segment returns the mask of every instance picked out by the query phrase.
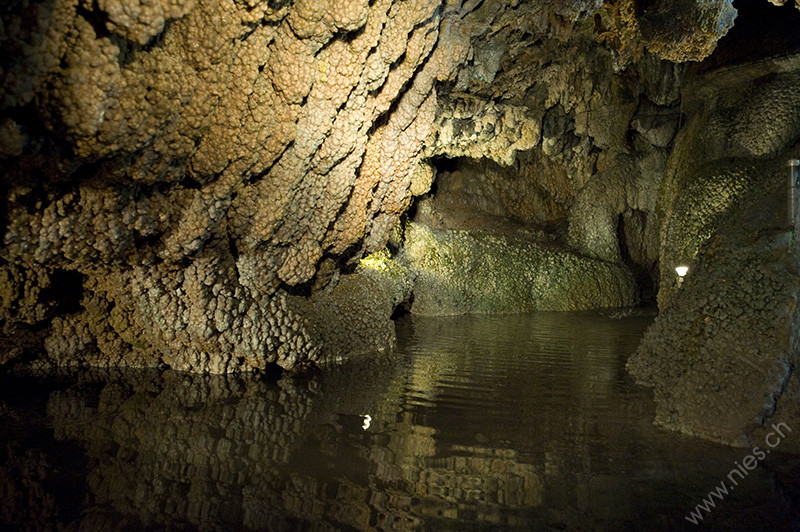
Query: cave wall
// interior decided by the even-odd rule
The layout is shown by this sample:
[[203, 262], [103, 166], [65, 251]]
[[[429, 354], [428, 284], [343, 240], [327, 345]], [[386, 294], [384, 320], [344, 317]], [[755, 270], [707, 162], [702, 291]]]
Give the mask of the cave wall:
[[[660, 237], [661, 287], [658, 296], [660, 314], [628, 367], [638, 380], [653, 387], [658, 407], [656, 420], [665, 426], [730, 444], [757, 445], [774, 422], [796, 423], [800, 404], [796, 371], [798, 362], [797, 337], [798, 254], [796, 244], [786, 222], [787, 162], [800, 151], [800, 118], [796, 106], [800, 67], [797, 55], [730, 67], [726, 70], [691, 77], [684, 90], [683, 100], [690, 118], [681, 131], [660, 188], [659, 215], [664, 219]], [[679, 264], [689, 265], [689, 273], [681, 286], [673, 268]]]
[[[140, 366], [162, 364], [185, 370], [223, 372], [263, 368], [269, 362], [289, 367], [318, 356], [321, 348], [287, 298], [307, 292], [318, 270], [328, 275], [383, 245], [390, 229], [410, 201], [409, 187], [434, 120], [437, 101], [434, 84], [451, 78], [469, 50], [469, 35], [459, 22], [470, 11], [453, 2], [183, 2], [86, 2], [56, 0], [44, 2], [15, 2], [4, 9], [3, 71], [4, 278], [8, 280], [2, 316], [10, 333], [15, 324], [49, 328], [44, 345], [52, 362]], [[59, 272], [75, 272], [71, 313], [59, 309], [58, 299], [43, 297]]]
[[491, 314], [539, 311], [560, 311], [628, 307], [637, 304], [637, 293], [634, 278], [625, 266], [541, 245], [526, 239], [512, 238], [494, 233], [443, 230], [437, 231], [418, 223], [407, 226], [404, 259], [415, 273], [414, 296], [410, 312], [422, 315], [455, 315], [473, 313]]
[[[607, 44], [619, 30], [619, 13], [610, 13], [607, 6], [590, 17], [578, 19], [549, 38], [541, 38], [532, 31], [520, 34], [517, 25], [502, 29], [484, 42], [474, 43], [476, 57], [493, 49], [499, 58], [489, 74], [485, 63], [467, 63], [460, 71], [455, 89], [462, 92], [448, 94], [448, 103], [439, 115], [431, 147], [436, 173], [432, 191], [417, 202], [410, 219], [431, 229], [490, 233], [505, 258], [489, 262], [499, 265], [514, 264], [528, 271], [513, 273], [480, 266], [483, 260], [458, 260], [452, 249], [460, 247], [460, 257], [483, 247], [470, 235], [442, 235], [407, 242], [409, 267], [418, 273], [412, 312], [431, 314], [478, 312], [584, 309], [632, 305], [640, 301], [653, 301], [658, 280], [658, 221], [655, 216], [658, 186], [681, 119], [680, 90], [685, 66], [662, 60], [642, 47], [642, 42], [631, 43], [630, 56]], [[486, 139], [521, 116], [537, 125], [530, 134], [512, 136], [504, 143]], [[598, 287], [587, 290], [594, 263], [612, 276], [598, 275]], [[437, 241], [442, 243], [437, 260], [420, 251]], [[479, 100], [509, 102], [500, 120], [494, 103], [481, 105]], [[436, 143], [445, 138], [452, 148], [442, 151]], [[530, 241], [544, 246], [532, 254]], [[508, 147], [518, 148], [512, 159], [508, 158]], [[496, 292], [493, 300], [491, 286], [507, 287]], [[542, 256], [549, 267], [540, 268]]]
[[[324, 317], [333, 311], [354, 334], [334, 342], [366, 349], [391, 336], [388, 311], [408, 288], [404, 275], [378, 279], [356, 267], [362, 257], [382, 249], [415, 196], [426, 194], [435, 178], [431, 158], [466, 157], [533, 168], [547, 158], [540, 184], [552, 190], [536, 220], [566, 225], [567, 245], [589, 258], [622, 265], [632, 249], [652, 265], [651, 235], [658, 233], [654, 197], [672, 138], [683, 69], [681, 62], [705, 59], [732, 26], [736, 13], [729, 1], [633, 2], [572, 1], [359, 1], [343, 3], [309, 0], [143, 1], [15, 0], [2, 8], [0, 130], [3, 205], [0, 277], [2, 283], [3, 363], [46, 352], [45, 365], [170, 366], [182, 370], [222, 373], [262, 369], [273, 363], [291, 369], [324, 358], [331, 332]], [[339, 286], [380, 286], [386, 300], [354, 301]], [[618, 247], [621, 218], [630, 243], [624, 251]]]

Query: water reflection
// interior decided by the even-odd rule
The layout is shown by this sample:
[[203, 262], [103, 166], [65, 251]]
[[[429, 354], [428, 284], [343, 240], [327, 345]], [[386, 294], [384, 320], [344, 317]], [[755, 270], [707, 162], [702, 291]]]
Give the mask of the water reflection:
[[[79, 376], [45, 381], [19, 377], [5, 380], [0, 405], [4, 449], [0, 488], [4, 524], [95, 530], [143, 529], [268, 530], [672, 530], [692, 527], [682, 518], [730, 469], [742, 452], [662, 432], [651, 426], [652, 410], [649, 393], [633, 385], [622, 368], [649, 319], [612, 320], [593, 314], [543, 313], [525, 316], [406, 319], [397, 327], [402, 349], [393, 359], [344, 366], [311, 378], [272, 382], [248, 378], [186, 375], [175, 372], [83, 373]], [[791, 529], [797, 521], [797, 459], [775, 454], [706, 520], [716, 529]]]

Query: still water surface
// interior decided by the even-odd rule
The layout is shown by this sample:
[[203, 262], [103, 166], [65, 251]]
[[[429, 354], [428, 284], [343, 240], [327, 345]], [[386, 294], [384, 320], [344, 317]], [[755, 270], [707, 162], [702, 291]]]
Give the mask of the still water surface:
[[398, 324], [399, 350], [388, 360], [349, 363], [306, 378], [263, 379], [188, 375], [170, 371], [89, 372], [59, 378], [5, 377], [0, 394], [0, 494], [2, 523], [11, 527], [101, 530], [472, 530], [797, 530], [800, 519], [798, 507], [800, 460], [774, 452], [705, 518], [701, 528], [684, 519], [747, 453], [660, 430], [652, 425], [653, 407], [649, 391], [634, 384], [623, 368], [651, 318], [641, 315], [614, 320], [597, 313], [539, 313], [520, 316], [437, 318], [403, 318]]

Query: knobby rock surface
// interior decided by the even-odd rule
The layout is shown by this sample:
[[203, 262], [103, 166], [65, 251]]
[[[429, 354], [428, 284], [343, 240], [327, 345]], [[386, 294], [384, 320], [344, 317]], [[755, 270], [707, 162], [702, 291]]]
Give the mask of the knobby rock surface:
[[[181, 370], [222, 373], [260, 369], [274, 363], [290, 369], [317, 360], [325, 350], [317, 324], [324, 310], [310, 310], [299, 300], [336, 287], [365, 255], [381, 250], [414, 196], [427, 193], [433, 178], [431, 157], [480, 157], [508, 166], [520, 152], [540, 150], [561, 166], [552, 181], [564, 184], [550, 211], [571, 219], [571, 240], [583, 253], [606, 260], [618, 257], [608, 241], [611, 219], [627, 209], [625, 201], [653, 210], [635, 176], [624, 178], [629, 193], [595, 201], [603, 189], [580, 193], [597, 166], [607, 168], [604, 179], [618, 184], [624, 167], [658, 167], [658, 148], [671, 140], [671, 123], [644, 124], [651, 113], [642, 113], [639, 124], [649, 144], [635, 155], [597, 152], [617, 144], [640, 105], [625, 92], [624, 72], [639, 72], [648, 99], [661, 113], [674, 104], [681, 68], [661, 61], [699, 61], [730, 28], [735, 13], [727, 0], [659, 4], [653, 13], [637, 13], [634, 2], [569, 1], [277, 0], [15, 0], [3, 7], [0, 37], [0, 160], [3, 200], [0, 266], [4, 363], [44, 348], [49, 363], [138, 366], [168, 365]], [[384, 292], [392, 297], [402, 289], [388, 283]], [[593, 65], [585, 75], [576, 57]], [[596, 234], [586, 220], [603, 222]], [[566, 213], [574, 197], [577, 215]], [[555, 50], [559, 61], [546, 63]]]

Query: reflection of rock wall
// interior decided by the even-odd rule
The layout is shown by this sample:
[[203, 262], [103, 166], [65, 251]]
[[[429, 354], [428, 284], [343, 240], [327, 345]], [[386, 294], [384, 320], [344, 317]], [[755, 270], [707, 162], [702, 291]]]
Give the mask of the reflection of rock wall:
[[[58, 486], [58, 475], [53, 473], [54, 466], [51, 455], [35, 442], [20, 442], [3, 439], [4, 447], [0, 452], [0, 522], [6, 527], [20, 529], [30, 528], [44, 529], [60, 518], [64, 519], [69, 513], [69, 509], [59, 506], [66, 501], [59, 500], [53, 490], [53, 485]], [[4, 423], [18, 422], [22, 421], [10, 419], [3, 403], [0, 407], [3, 411], [1, 415]]]
[[[124, 523], [138, 527], [172, 527], [199, 526], [212, 529], [295, 530], [299, 524], [334, 523], [362, 530], [369, 529], [376, 509], [386, 529], [417, 530], [423, 518], [454, 515], [460, 506], [473, 505], [480, 509], [479, 523], [505, 523], [502, 509], [517, 509], [541, 503], [541, 482], [531, 466], [518, 463], [514, 451], [473, 448], [456, 449], [458, 457], [438, 458], [434, 429], [400, 422], [384, 435], [364, 432], [368, 447], [353, 446], [352, 431], [362, 420], [335, 415], [346, 395], [341, 390], [360, 379], [335, 373], [332, 380], [303, 382], [281, 381], [276, 385], [252, 380], [147, 372], [121, 379], [86, 378], [84, 383], [52, 394], [47, 408], [54, 425], [56, 439], [78, 441], [88, 456], [87, 494], [79, 525], [91, 528], [116, 528]], [[48, 493], [43, 491], [41, 522], [50, 523], [59, 516], [47, 510]], [[385, 418], [395, 417], [397, 406], [373, 404]], [[388, 374], [384, 371], [372, 377], [385, 387]], [[372, 392], [359, 394], [362, 401], [381, 397]], [[386, 393], [374, 381], [369, 387], [379, 394]], [[375, 480], [360, 476], [362, 471], [374, 471]], [[9, 471], [31, 479], [30, 472]], [[409, 490], [421, 500], [410, 501]], [[330, 401], [320, 404], [321, 393]], [[31, 522], [17, 511], [23, 522]]]
[[[80, 387], [54, 393], [48, 404], [48, 412], [54, 421], [56, 438], [83, 441], [89, 457], [87, 485], [90, 491], [93, 511], [83, 516], [84, 522], [90, 526], [115, 527], [121, 515], [143, 526], [178, 526], [191, 523], [221, 530], [237, 519], [250, 528], [270, 527], [270, 520], [285, 506], [278, 492], [264, 498], [258, 487], [263, 484], [280, 485], [277, 468], [288, 460], [304, 430], [314, 403], [313, 389], [296, 389], [292, 384], [272, 386], [254, 380], [242, 381], [217, 378], [205, 379], [169, 372], [160, 377], [151, 373], [141, 375], [139, 381], [120, 380], [104, 383], [98, 397]], [[104, 505], [113, 508], [107, 516], [103, 512]]]
[[[437, 502], [442, 500], [454, 506], [453, 510], [457, 509], [457, 505], [474, 504], [477, 508], [479, 522], [503, 524], [503, 509], [534, 508], [542, 504], [544, 485], [534, 466], [519, 463], [515, 451], [508, 449], [483, 449], [477, 446], [451, 450], [463, 454], [444, 458], [433, 458], [425, 461], [415, 478], [409, 478], [413, 483], [415, 492], [422, 497], [428, 497]], [[420, 514], [435, 516], [440, 504], [432, 504], [428, 509], [423, 502]], [[406, 476], [412, 476], [412, 471], [405, 471]]]
[[58, 524], [66, 525], [79, 519], [84, 491], [86, 461], [82, 447], [72, 442], [65, 442], [55, 445], [52, 436], [51, 424], [47, 419], [42, 399], [48, 394], [42, 391], [46, 384], [39, 380], [20, 376], [16, 379], [3, 378], [2, 395], [0, 399], [0, 527], [9, 530], [44, 530], [56, 528]]
[[[413, 358], [387, 364], [350, 362], [315, 377], [274, 382], [231, 376], [201, 376], [175, 372], [82, 372], [59, 382], [24, 382], [28, 394], [0, 389], [0, 494], [0, 521], [24, 528], [102, 529], [329, 530], [411, 530], [493, 528], [532, 530], [549, 528], [616, 530], [668, 523], [672, 509], [697, 502], [682, 490], [703, 490], [725, 476], [739, 452], [674, 437], [651, 426], [649, 392], [630, 383], [620, 367], [646, 321], [599, 320], [596, 313], [541, 313], [519, 316], [403, 319]], [[753, 501], [775, 502], [769, 483], [785, 482], [794, 497], [797, 475], [788, 467], [777, 476], [768, 467], [786, 459], [772, 455], [768, 466], [757, 470], [734, 495], [719, 515], [739, 507], [751, 518]], [[362, 430], [364, 412], [373, 415], [370, 430]], [[33, 419], [37, 425], [29, 432], [18, 430]]]
[[24, 449], [9, 444], [0, 456], [0, 493], [2, 497], [0, 505], [0, 517], [4, 525], [8, 527], [44, 529], [60, 517], [56, 498], [46, 485], [52, 484], [52, 477], [48, 473], [52, 466], [45, 451], [36, 447]]

